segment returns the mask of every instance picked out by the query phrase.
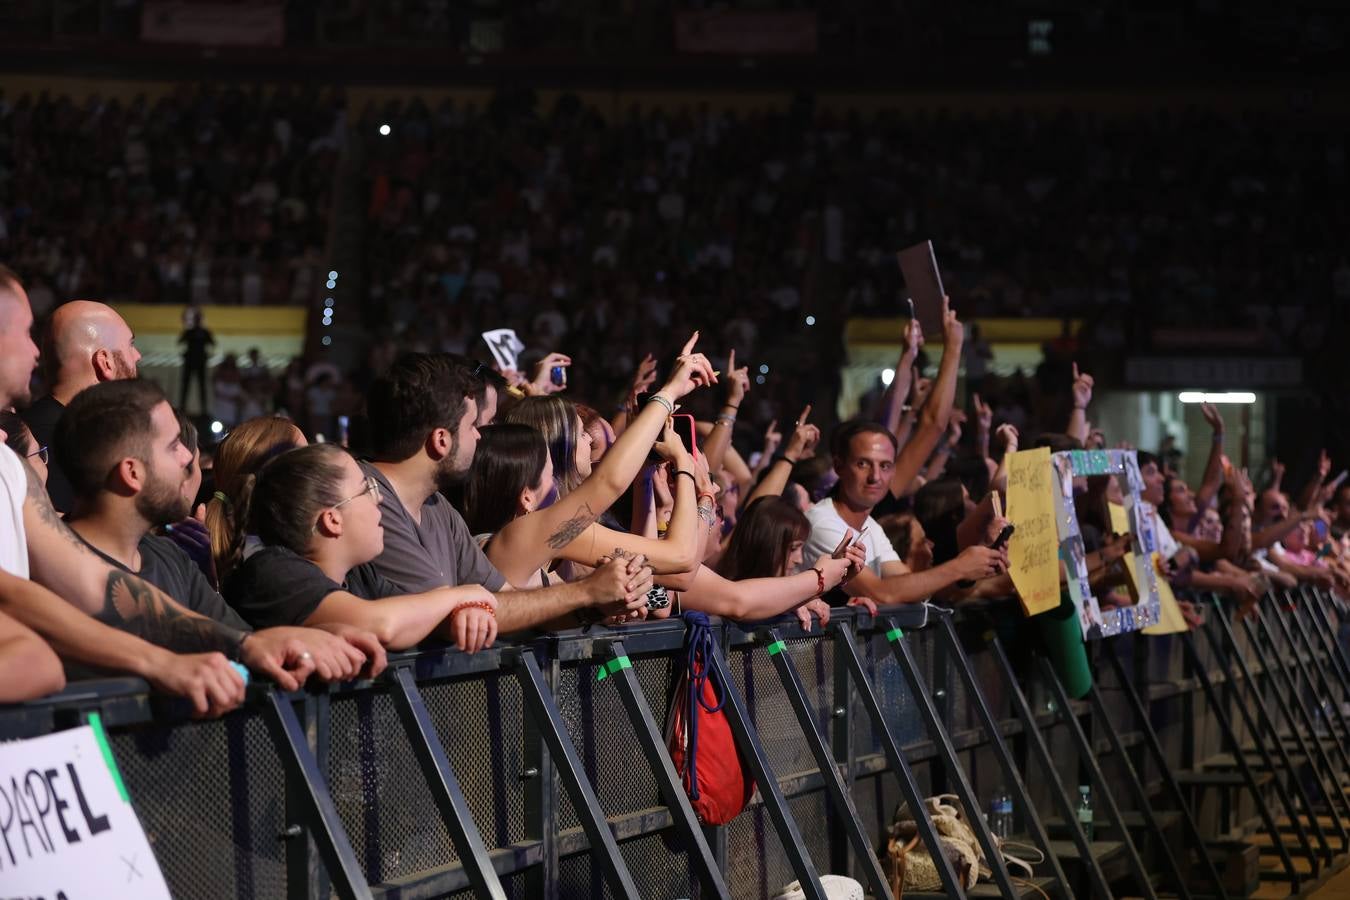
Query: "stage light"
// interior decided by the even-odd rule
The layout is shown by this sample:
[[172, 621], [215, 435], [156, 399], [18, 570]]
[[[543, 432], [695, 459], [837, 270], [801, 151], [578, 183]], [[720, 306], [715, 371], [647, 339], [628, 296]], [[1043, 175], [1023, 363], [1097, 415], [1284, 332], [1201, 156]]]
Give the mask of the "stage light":
[[324, 304], [325, 307], [330, 309], [334, 307], [334, 299], [330, 297], [325, 299]]
[[764, 375], [756, 375], [756, 384], [762, 385], [766, 383], [766, 379]]
[[222, 434], [224, 430], [224, 426], [222, 422], [218, 420], [213, 420], [210, 425], [210, 430], [213, 435], [218, 435]]
[[886, 368], [882, 370], [881, 375], [882, 381], [884, 385], [889, 386], [892, 384], [895, 374], [895, 370], [892, 368]]
[[336, 285], [336, 281], [330, 278], [326, 283], [327, 289], [331, 290], [335, 289]]
[[805, 324], [808, 326], [812, 326], [816, 323], [816, 319], [813, 315], [808, 315], [805, 319]]
[[1185, 391], [1179, 393], [1178, 398], [1184, 404], [1206, 403], [1217, 404], [1252, 404], [1256, 402], [1256, 395], [1251, 392], [1239, 391], [1217, 392]]
[[324, 336], [321, 341], [322, 346], [330, 346], [332, 342], [332, 338], [329, 336]]
[[391, 132], [391, 127], [387, 124], [382, 124], [379, 129], [379, 133], [383, 136], [388, 136]]
[[335, 270], [331, 270], [328, 274], [328, 280], [335, 280], [339, 278], [339, 273]]
[[769, 372], [769, 366], [766, 364], [761, 364], [759, 367], [759, 373], [767, 375]]

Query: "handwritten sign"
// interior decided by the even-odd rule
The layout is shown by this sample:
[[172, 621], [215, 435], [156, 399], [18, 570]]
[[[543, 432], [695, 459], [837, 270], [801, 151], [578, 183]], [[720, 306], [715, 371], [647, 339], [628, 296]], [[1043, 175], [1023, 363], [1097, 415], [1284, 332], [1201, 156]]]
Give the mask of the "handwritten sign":
[[1058, 536], [1055, 519], [1050, 449], [1043, 447], [1015, 453], [1008, 459], [1007, 517], [1016, 526], [1008, 546], [1011, 577], [1028, 616], [1056, 608], [1060, 604]]
[[0, 896], [62, 900], [111, 897], [134, 897], [140, 900], [170, 900], [168, 889], [132, 807], [97, 716], [91, 725], [29, 740], [0, 744]]
[[518, 368], [519, 355], [526, 348], [513, 329], [501, 328], [482, 333], [482, 338], [487, 345], [499, 367], [503, 370], [514, 370]]

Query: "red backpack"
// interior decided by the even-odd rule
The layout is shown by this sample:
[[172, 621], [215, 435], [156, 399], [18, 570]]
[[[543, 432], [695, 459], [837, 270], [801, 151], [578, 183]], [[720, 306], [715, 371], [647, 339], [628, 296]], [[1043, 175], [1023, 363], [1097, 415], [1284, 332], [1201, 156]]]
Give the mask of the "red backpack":
[[726, 696], [719, 697], [711, 676], [709, 659], [716, 641], [706, 614], [688, 610], [683, 615], [687, 628], [687, 661], [678, 681], [667, 726], [667, 746], [676, 771], [680, 773], [694, 811], [702, 824], [715, 826], [728, 824], [743, 810], [753, 795], [754, 783], [744, 770], [729, 723], [723, 711]]

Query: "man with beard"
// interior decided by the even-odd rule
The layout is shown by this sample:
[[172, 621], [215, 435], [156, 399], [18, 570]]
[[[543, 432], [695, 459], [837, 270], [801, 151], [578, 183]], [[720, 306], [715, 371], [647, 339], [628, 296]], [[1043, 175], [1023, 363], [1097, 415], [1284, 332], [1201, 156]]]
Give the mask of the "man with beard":
[[[34, 402], [22, 415], [35, 439], [55, 457], [58, 444], [55, 435], [56, 424], [66, 406], [76, 394], [97, 383], [135, 378], [141, 354], [134, 345], [134, 334], [122, 317], [109, 306], [95, 301], [75, 300], [62, 305], [53, 311], [46, 351], [50, 393]], [[46, 488], [53, 504], [59, 511], [68, 512], [73, 502], [71, 486], [60, 464], [52, 459]]]
[[[0, 445], [0, 610], [39, 634], [64, 660], [103, 670], [139, 675], [156, 690], [190, 699], [197, 715], [220, 715], [238, 706], [244, 699], [244, 679], [228, 664], [231, 658], [274, 679], [283, 689], [296, 690], [315, 666], [302, 642], [250, 635], [185, 610], [157, 588], [101, 559], [60, 520], [36, 474], [8, 446]], [[0, 407], [25, 406], [30, 396], [29, 382], [40, 355], [31, 338], [32, 316], [27, 294], [15, 274], [0, 264]], [[99, 429], [112, 426], [111, 419], [99, 421]]]
[[[182, 443], [180, 422], [159, 387], [151, 382], [134, 379], [95, 385], [74, 396], [56, 425], [59, 458], [75, 493], [75, 503], [67, 522], [78, 537], [104, 561], [157, 587], [191, 611], [243, 633], [253, 631], [224, 601], [186, 553], [169, 539], [151, 534], [151, 529], [186, 520], [199, 478], [194, 476], [193, 453]], [[336, 626], [331, 633], [307, 628], [267, 629], [253, 634], [253, 639], [298, 639], [313, 658], [316, 672], [325, 680], [355, 678], [370, 657], [372, 669], [382, 669], [385, 653], [374, 635], [348, 626]]]
[[[645, 596], [628, 605], [616, 599], [600, 568], [588, 579], [517, 593], [478, 547], [460, 514], [440, 492], [462, 481], [471, 467], [479, 440], [476, 395], [482, 384], [471, 369], [447, 354], [411, 353], [400, 357], [385, 375], [373, 382], [366, 399], [374, 461], [361, 464], [364, 471], [379, 483], [381, 521], [384, 531], [384, 550], [373, 562], [379, 574], [409, 593], [476, 583], [498, 595], [497, 622], [501, 635], [531, 627], [587, 607], [605, 617], [645, 606]], [[639, 560], [629, 561], [630, 584], [650, 583], [651, 571]]]

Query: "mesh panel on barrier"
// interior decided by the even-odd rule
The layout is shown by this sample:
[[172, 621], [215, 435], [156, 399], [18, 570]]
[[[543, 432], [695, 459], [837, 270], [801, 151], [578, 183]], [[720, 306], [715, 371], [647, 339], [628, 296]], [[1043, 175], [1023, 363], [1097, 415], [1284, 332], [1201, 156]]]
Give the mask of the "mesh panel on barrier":
[[460, 680], [422, 687], [422, 694], [442, 744], [468, 802], [476, 825], [489, 848], [506, 846], [526, 838], [525, 815], [524, 746], [523, 727], [525, 715], [522, 692], [518, 680], [506, 673], [473, 680]]
[[391, 698], [386, 694], [372, 691], [348, 698], [332, 700], [329, 781], [333, 801], [368, 880], [374, 883], [450, 864], [455, 858], [452, 843], [438, 813]]
[[[596, 680], [597, 667], [590, 664], [564, 667], [561, 671], [556, 697], [561, 715], [601, 806], [608, 817], [664, 806], [654, 775], [636, 738], [618, 689], [613, 682]], [[668, 664], [666, 657], [642, 658], [633, 658], [633, 668], [646, 697], [658, 693], [667, 676]], [[560, 829], [580, 827], [580, 820], [565, 790], [560, 790], [559, 809]], [[665, 713], [663, 701], [651, 710], [659, 728], [664, 728]]]
[[112, 732], [110, 740], [133, 804], [174, 898], [281, 897], [286, 896], [285, 845], [279, 838], [286, 826], [284, 775], [264, 721], [258, 715], [234, 715], [222, 720], [166, 728], [154, 727]]

